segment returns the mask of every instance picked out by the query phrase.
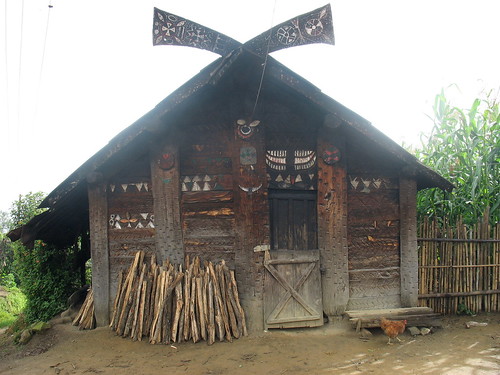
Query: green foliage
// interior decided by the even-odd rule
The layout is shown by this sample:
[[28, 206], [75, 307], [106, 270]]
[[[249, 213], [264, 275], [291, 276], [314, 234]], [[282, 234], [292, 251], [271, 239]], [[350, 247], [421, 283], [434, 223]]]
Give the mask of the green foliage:
[[8, 293], [6, 297], [0, 297], [0, 328], [2, 328], [10, 325], [16, 320], [18, 315], [22, 312], [26, 304], [26, 298], [22, 292], [16, 287], [6, 288], [5, 289]]
[[17, 286], [14, 275], [11, 273], [7, 273], [9, 274], [0, 274], [0, 286], [4, 286], [7, 288], [13, 288]]
[[80, 286], [79, 273], [73, 271], [72, 267], [75, 255], [72, 249], [57, 249], [40, 241], [36, 241], [33, 249], [28, 249], [18, 244], [16, 251], [16, 266], [18, 270], [21, 281], [20, 288], [26, 294], [27, 300], [26, 308], [24, 313], [27, 322], [46, 321], [50, 319], [58, 313], [65, 309], [68, 296], [76, 289]]
[[[18, 242], [13, 243], [7, 242], [4, 245], [10, 255], [3, 268], [3, 275], [13, 273], [19, 282], [19, 286], [26, 296], [27, 300], [23, 318], [29, 323], [48, 320], [61, 311], [66, 307], [67, 297], [80, 286], [79, 280], [80, 276], [79, 272], [74, 272], [75, 256], [76, 249], [58, 249], [40, 241], [36, 241], [32, 249], [28, 249]], [[36, 215], [42, 213], [43, 209], [38, 208], [44, 197], [44, 193], [38, 192], [19, 196], [19, 199], [12, 204], [10, 215], [12, 223], [11, 229], [25, 224]]]
[[0, 310], [0, 328], [8, 327], [9, 326], [16, 320], [16, 316], [6, 312], [2, 310]]
[[0, 234], [0, 284], [9, 287], [16, 286], [19, 282], [16, 271], [14, 265], [14, 249], [13, 245], [8, 237], [4, 234]]
[[87, 260], [85, 264], [85, 283], [83, 284], [90, 285], [92, 284], [92, 260], [91, 258]]
[[417, 208], [419, 217], [428, 216], [438, 218], [446, 217], [452, 222], [456, 222], [459, 217], [463, 218], [465, 224], [474, 224], [489, 206], [491, 223], [500, 221], [500, 118], [499, 102], [491, 92], [483, 98], [475, 99], [469, 110], [463, 110], [450, 104], [443, 92], [435, 97], [434, 108], [434, 128], [428, 137], [422, 136], [422, 148], [414, 151], [418, 159], [452, 182], [457, 187], [451, 192], [444, 192], [438, 189], [429, 189], [419, 192], [417, 199]]
[[9, 213], [8, 213], [4, 211], [0, 211], [0, 234], [7, 233], [9, 229], [11, 226], [11, 221]]
[[457, 311], [457, 315], [461, 315], [472, 316], [474, 315], [474, 312], [469, 309], [466, 304], [462, 303], [461, 302], [458, 306]]
[[[33, 193], [31, 192], [25, 195], [19, 195], [19, 199], [12, 203], [10, 214], [0, 216], [0, 224], [10, 230], [14, 229], [25, 224], [36, 215], [44, 211], [44, 209], [38, 208], [45, 196], [45, 194], [41, 192]], [[15, 250], [17, 245], [12, 243], [8, 237], [4, 234], [0, 232], [0, 285], [5, 285], [3, 280], [5, 280], [9, 275], [13, 275], [16, 284], [20, 283], [19, 275], [14, 261], [15, 255]]]
[[21, 226], [25, 224], [29, 221], [35, 216], [43, 212], [46, 209], [39, 208], [40, 203], [42, 202], [46, 194], [42, 192], [37, 192], [35, 193], [31, 192], [25, 195], [19, 195], [19, 199], [13, 203], [11, 207], [10, 218], [10, 229], [14, 229]]

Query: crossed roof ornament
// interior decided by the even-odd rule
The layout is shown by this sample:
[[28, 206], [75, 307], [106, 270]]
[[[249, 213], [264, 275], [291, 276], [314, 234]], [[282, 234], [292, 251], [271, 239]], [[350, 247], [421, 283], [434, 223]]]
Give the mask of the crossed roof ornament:
[[280, 24], [257, 36], [243, 44], [227, 36], [216, 31], [179, 16], [154, 8], [153, 37], [153, 45], [174, 45], [187, 46], [207, 50], [223, 56], [229, 55], [232, 51], [241, 47], [263, 57], [272, 52], [295, 46], [318, 43], [334, 44], [333, 24], [330, 3], [320, 8], [293, 18]]

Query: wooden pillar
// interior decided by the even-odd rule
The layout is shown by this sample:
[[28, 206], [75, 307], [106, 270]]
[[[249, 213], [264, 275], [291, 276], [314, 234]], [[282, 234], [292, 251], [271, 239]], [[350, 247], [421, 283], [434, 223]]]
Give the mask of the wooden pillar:
[[418, 305], [418, 263], [416, 209], [416, 193], [417, 191], [415, 178], [401, 176], [399, 180], [400, 202], [400, 264], [401, 286], [401, 307], [413, 307]]
[[[236, 225], [235, 258], [235, 267], [242, 303], [248, 317], [247, 321], [249, 332], [260, 332], [264, 328], [263, 317], [263, 308], [262, 304], [264, 268], [263, 263], [263, 253], [254, 252], [254, 247], [258, 245], [269, 245], [269, 211], [267, 187], [264, 138], [262, 132], [257, 132], [247, 142], [235, 136], [232, 144], [233, 148], [234, 206]], [[256, 149], [257, 159], [254, 165], [242, 165], [240, 161], [240, 152], [243, 147], [252, 147]], [[254, 188], [261, 187], [253, 192], [247, 192], [242, 189]]]
[[[184, 264], [184, 256], [180, 212], [180, 201], [181, 197], [180, 184], [179, 157], [179, 146], [171, 144], [156, 148], [152, 151], [151, 158], [151, 175], [153, 191], [153, 202], [155, 222], [155, 235], [156, 253], [159, 260], [162, 261], [168, 258], [174, 263]], [[172, 166], [168, 161], [173, 162]]]
[[97, 326], [104, 326], [109, 325], [110, 306], [109, 267], [108, 230], [108, 219], [107, 206], [106, 183], [97, 183], [95, 184], [89, 184], [88, 190], [89, 206], [89, 220], [92, 268], [92, 287], [94, 295], [94, 299], [96, 322]]
[[325, 313], [329, 315], [341, 315], [346, 309], [349, 297], [348, 251], [347, 238], [347, 177], [345, 161], [342, 157], [339, 162], [329, 165], [321, 158], [322, 151], [331, 146], [335, 146], [343, 152], [344, 148], [342, 139], [334, 136], [331, 130], [321, 129], [318, 138], [318, 237], [318, 245], [320, 253], [322, 276], [323, 308]]

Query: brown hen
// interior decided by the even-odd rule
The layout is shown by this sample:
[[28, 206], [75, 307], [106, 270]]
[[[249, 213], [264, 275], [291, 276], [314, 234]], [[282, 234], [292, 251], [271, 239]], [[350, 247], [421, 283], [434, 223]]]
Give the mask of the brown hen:
[[403, 320], [395, 321], [388, 320], [383, 317], [381, 317], [380, 322], [380, 326], [384, 332], [389, 338], [388, 344], [392, 344], [390, 340], [395, 338], [399, 341], [401, 341], [398, 337], [398, 335], [403, 333], [405, 330], [407, 322], [407, 320]]

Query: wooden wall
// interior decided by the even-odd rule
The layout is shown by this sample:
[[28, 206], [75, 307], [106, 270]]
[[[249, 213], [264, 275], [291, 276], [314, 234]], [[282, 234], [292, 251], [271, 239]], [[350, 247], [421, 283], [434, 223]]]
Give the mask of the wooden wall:
[[349, 174], [348, 179], [348, 208], [349, 275], [350, 295], [348, 309], [387, 308], [400, 306], [400, 284], [399, 211], [398, 180], [394, 178], [384, 177], [379, 174], [374, 175], [366, 174]]
[[216, 262], [224, 259], [228, 264], [230, 268], [234, 268], [235, 236], [235, 221], [231, 149], [230, 144], [230, 136], [227, 131], [209, 132], [198, 129], [185, 141], [180, 152], [181, 218], [181, 223], [185, 255], [192, 258], [198, 256], [202, 259]]
[[149, 165], [149, 157], [146, 154], [130, 165], [106, 183], [107, 209], [107, 224], [109, 256], [109, 288], [110, 292], [109, 299], [112, 304], [116, 293], [119, 270], [127, 268], [138, 250], [143, 250], [149, 255], [156, 253], [155, 240], [156, 225]]
[[400, 182], [399, 177], [402, 166], [392, 155], [367, 138], [347, 136], [348, 150], [347, 196], [348, 214], [347, 224], [349, 253], [349, 296], [348, 310], [401, 307], [401, 252], [400, 239], [401, 221], [400, 198]]
[[[253, 251], [254, 246], [269, 243], [268, 211], [263, 143], [263, 137], [258, 134], [247, 140], [239, 139], [235, 134], [235, 127], [232, 122], [221, 124], [216, 130], [197, 127], [191, 129], [180, 150], [181, 223], [185, 254], [191, 257], [198, 256], [202, 259], [217, 262], [223, 259], [230, 268], [234, 269], [240, 290], [240, 295], [243, 306], [253, 318], [249, 320], [249, 326], [262, 327], [262, 281], [263, 267], [261, 261], [262, 255]], [[254, 148], [256, 153], [255, 164], [242, 164], [241, 159], [248, 146]], [[253, 193], [244, 189], [258, 187], [262, 187]]]
[[[118, 270], [126, 268], [137, 250], [144, 250], [149, 254], [155, 253], [160, 260], [167, 258], [179, 263], [187, 256], [218, 262], [223, 259], [236, 272], [242, 304], [250, 316], [249, 325], [261, 330], [264, 268], [262, 254], [253, 252], [254, 246], [270, 244], [270, 225], [266, 167], [266, 124], [248, 139], [242, 139], [235, 131], [236, 119], [213, 115], [213, 123], [191, 121], [187, 127], [180, 128], [178, 136], [160, 140], [133, 165], [129, 165], [99, 188], [89, 189], [91, 205], [91, 229], [94, 233], [92, 242], [99, 245], [91, 254], [100, 258], [94, 269], [109, 267], [109, 300], [114, 299]], [[400, 272], [411, 272], [413, 265], [412, 245], [414, 241], [411, 215], [413, 211], [400, 210], [400, 198], [406, 206], [413, 198], [415, 189], [411, 179], [401, 179], [390, 158], [369, 155], [369, 146], [354, 142], [336, 129], [321, 128], [317, 134], [316, 150], [318, 157], [317, 189], [318, 247], [320, 252], [324, 311], [330, 315], [339, 315], [347, 309], [391, 308], [413, 303], [413, 280], [403, 279]], [[342, 153], [341, 162], [329, 164], [320, 156], [323, 151], [336, 146]], [[405, 246], [402, 260], [400, 241], [401, 215], [405, 215]], [[161, 167], [159, 161], [170, 154], [176, 160], [172, 168]], [[303, 119], [272, 129], [275, 138], [292, 123], [301, 123]], [[255, 161], [242, 161], [250, 149], [255, 153]], [[401, 180], [408, 187], [402, 195], [399, 190]], [[100, 211], [96, 207], [104, 202], [106, 208]], [[97, 272], [98, 277], [103, 284], [104, 274]], [[106, 229], [98, 228], [103, 222]], [[106, 256], [109, 266], [102, 260]]]

